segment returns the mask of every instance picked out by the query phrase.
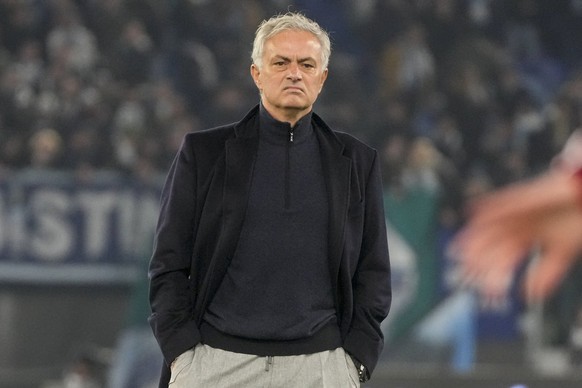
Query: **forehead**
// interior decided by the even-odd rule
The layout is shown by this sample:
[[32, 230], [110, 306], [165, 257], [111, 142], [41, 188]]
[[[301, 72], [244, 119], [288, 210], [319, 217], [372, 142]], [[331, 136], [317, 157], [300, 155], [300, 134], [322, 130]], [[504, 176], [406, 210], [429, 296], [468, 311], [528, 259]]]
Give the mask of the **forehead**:
[[264, 55], [269, 57], [278, 55], [285, 56], [295, 56], [319, 58], [321, 54], [322, 47], [319, 41], [315, 35], [307, 31], [297, 30], [284, 30], [274, 35], [266, 40], [264, 48]]

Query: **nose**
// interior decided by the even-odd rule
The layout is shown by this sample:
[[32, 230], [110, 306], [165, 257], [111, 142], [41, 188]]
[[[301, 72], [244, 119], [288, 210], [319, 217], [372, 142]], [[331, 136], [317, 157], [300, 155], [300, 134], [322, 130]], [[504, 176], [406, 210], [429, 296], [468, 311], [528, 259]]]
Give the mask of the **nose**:
[[290, 63], [289, 67], [288, 68], [287, 78], [294, 81], [300, 80], [302, 77], [302, 75], [300, 71], [299, 66], [297, 63]]

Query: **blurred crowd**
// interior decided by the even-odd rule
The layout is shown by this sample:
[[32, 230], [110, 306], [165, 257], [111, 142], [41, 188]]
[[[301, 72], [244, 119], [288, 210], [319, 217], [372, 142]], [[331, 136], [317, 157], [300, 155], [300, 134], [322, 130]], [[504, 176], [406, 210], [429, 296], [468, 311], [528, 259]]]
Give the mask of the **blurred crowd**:
[[546, 168], [574, 129], [582, 126], [582, 0], [246, 0], [242, 2], [223, 0], [0, 0], [0, 179], [27, 169], [68, 171], [84, 179], [101, 170], [123, 173], [131, 178], [147, 180], [165, 173], [185, 133], [238, 120], [260, 99], [249, 74], [251, 45], [258, 23], [274, 14], [296, 9], [319, 22], [332, 35], [332, 52], [329, 77], [315, 109], [334, 127], [348, 132], [375, 146], [382, 156], [385, 185], [390, 196], [415, 187], [440, 193], [439, 226], [453, 229], [460, 221], [464, 201], [468, 196], [536, 174]]
[[334, 125], [360, 137], [383, 151], [387, 186], [397, 186], [411, 182], [455, 188], [471, 188], [473, 179], [495, 185], [512, 181], [546, 166], [570, 132], [582, 122], [582, 71], [578, 70], [582, 57], [582, 2], [578, 0], [329, 0], [312, 1], [252, 0], [241, 3], [224, 0], [0, 0], [0, 174], [26, 168], [63, 169], [86, 175], [98, 169], [110, 169], [143, 178], [166, 170], [184, 133], [236, 120], [259, 100], [248, 73], [251, 43], [257, 24], [266, 17], [289, 9], [302, 11], [320, 22], [331, 33], [334, 49], [328, 82], [316, 109]]

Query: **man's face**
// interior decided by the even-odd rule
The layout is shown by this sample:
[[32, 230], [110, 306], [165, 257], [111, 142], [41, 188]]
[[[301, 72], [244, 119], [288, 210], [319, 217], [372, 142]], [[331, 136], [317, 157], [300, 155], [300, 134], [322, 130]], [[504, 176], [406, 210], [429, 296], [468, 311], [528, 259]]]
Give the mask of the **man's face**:
[[251, 74], [261, 93], [262, 103], [270, 114], [275, 118], [281, 121], [289, 121], [293, 124], [300, 118], [310, 111], [322, 88], [328, 72], [322, 65], [321, 45], [314, 35], [306, 31], [289, 30], [278, 33], [266, 41], [263, 52], [262, 63], [260, 70], [255, 64], [251, 65]]

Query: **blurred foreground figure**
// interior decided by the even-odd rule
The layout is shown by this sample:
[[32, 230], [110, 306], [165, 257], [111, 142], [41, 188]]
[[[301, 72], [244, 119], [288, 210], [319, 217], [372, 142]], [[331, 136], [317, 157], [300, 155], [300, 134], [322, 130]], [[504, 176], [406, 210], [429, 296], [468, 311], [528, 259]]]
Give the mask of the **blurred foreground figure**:
[[502, 298], [510, 288], [515, 270], [533, 253], [536, 259], [527, 268], [523, 290], [527, 301], [534, 302], [544, 300], [552, 293], [582, 252], [582, 130], [578, 130], [570, 138], [550, 170], [534, 179], [513, 184], [477, 199], [471, 205], [468, 223], [459, 233], [451, 245], [451, 255], [460, 262], [462, 281], [474, 286], [485, 296], [491, 298]]
[[149, 267], [151, 314], [150, 322], [165, 359], [161, 386], [184, 387], [356, 387], [371, 376], [384, 344], [381, 322], [387, 316], [391, 302], [390, 271], [379, 159], [375, 150], [349, 135], [332, 130], [312, 109], [327, 77], [330, 48], [329, 36], [318, 24], [300, 14], [290, 13], [266, 20], [257, 30], [252, 56], [251, 75], [260, 93], [260, 103], [239, 122], [209, 130], [187, 134], [170, 170], [162, 194], [162, 202], [152, 259]]

